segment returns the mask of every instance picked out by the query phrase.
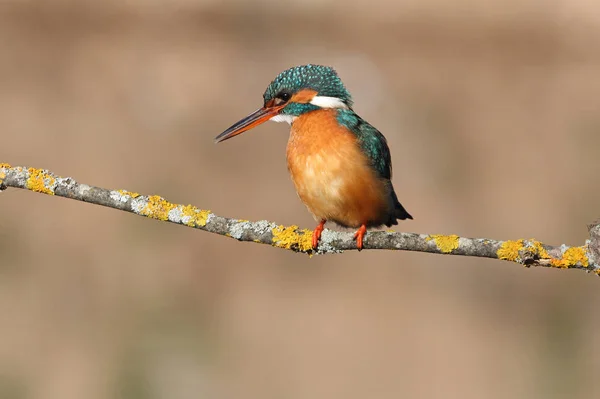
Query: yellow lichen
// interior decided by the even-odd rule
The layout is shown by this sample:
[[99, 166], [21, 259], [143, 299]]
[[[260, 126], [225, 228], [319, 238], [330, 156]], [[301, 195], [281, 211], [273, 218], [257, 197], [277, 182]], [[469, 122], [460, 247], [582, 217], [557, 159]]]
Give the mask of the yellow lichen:
[[11, 168], [11, 165], [7, 163], [0, 163], [0, 168]]
[[550, 259], [551, 257], [543, 246], [544, 245], [540, 242], [532, 239], [529, 242], [528, 250], [529, 249], [536, 255], [541, 259]]
[[426, 239], [427, 242], [433, 240], [436, 244], [437, 248], [443, 253], [450, 253], [459, 247], [459, 237], [456, 235], [429, 235]]
[[157, 195], [149, 196], [147, 204], [144, 208], [140, 213], [145, 216], [156, 219], [161, 220], [168, 220], [168, 215], [170, 211], [176, 207], [176, 205], [169, 202]]
[[202, 210], [198, 208], [191, 205], [181, 207], [182, 214], [189, 217], [189, 220], [186, 221], [185, 224], [191, 227], [200, 226], [205, 226], [207, 222], [208, 217], [212, 211], [208, 210]]
[[299, 251], [306, 252], [312, 249], [312, 232], [307, 229], [299, 230], [297, 226], [294, 225], [287, 227], [281, 225], [274, 228], [272, 232], [273, 234], [273, 245], [280, 248], [288, 249], [297, 248]]
[[54, 195], [53, 187], [56, 182], [55, 178], [49, 174], [40, 169], [30, 168], [28, 170], [30, 176], [27, 180], [26, 187], [32, 191], [37, 192], [44, 193], [50, 195]]
[[586, 248], [583, 246], [579, 247], [571, 247], [566, 250], [560, 260], [554, 259], [551, 261], [551, 265], [555, 267], [562, 268], [568, 268], [573, 267], [578, 265], [585, 267], [589, 266], [589, 262], [586, 253]]
[[497, 252], [498, 259], [513, 261], [516, 261], [519, 257], [519, 251], [523, 249], [524, 240], [521, 239], [516, 241], [507, 241], [503, 242]]
[[[191, 205], [184, 206], [171, 203], [157, 195], [148, 197], [147, 205], [140, 211], [141, 215], [164, 221], [169, 220], [169, 213], [173, 210], [179, 211], [181, 219], [177, 221], [181, 221], [186, 225], [192, 227], [205, 226], [211, 211], [209, 210], [202, 210]], [[185, 223], [183, 221], [185, 217]]]
[[140, 196], [140, 194], [136, 192], [132, 192], [125, 190], [117, 190], [118, 193], [124, 196], [129, 196], [132, 198], [136, 198]]

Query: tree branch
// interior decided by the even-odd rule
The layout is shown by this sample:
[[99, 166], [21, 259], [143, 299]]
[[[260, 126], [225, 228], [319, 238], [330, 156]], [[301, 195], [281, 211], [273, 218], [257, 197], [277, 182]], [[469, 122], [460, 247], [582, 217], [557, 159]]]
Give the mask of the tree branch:
[[[243, 241], [256, 242], [311, 255], [316, 254], [337, 253], [357, 249], [352, 233], [324, 230], [318, 250], [312, 250], [312, 231], [294, 226], [282, 226], [264, 220], [255, 222], [223, 217], [191, 205], [174, 204], [157, 195], [148, 196], [123, 190], [110, 190], [78, 183], [70, 177], [60, 177], [46, 170], [22, 167], [14, 167], [0, 163], [0, 191], [9, 187], [25, 189], [36, 192], [68, 198], [116, 209], [159, 220], [180, 224]], [[372, 231], [365, 236], [364, 249], [403, 250], [442, 254], [490, 258], [511, 261], [528, 267], [533, 266], [580, 269], [600, 275], [600, 224], [596, 222], [589, 226], [590, 238], [584, 245], [576, 247], [560, 246], [549, 246], [533, 239], [525, 239], [502, 241], [483, 238], [467, 238], [454, 235], [439, 235], [381, 231]]]

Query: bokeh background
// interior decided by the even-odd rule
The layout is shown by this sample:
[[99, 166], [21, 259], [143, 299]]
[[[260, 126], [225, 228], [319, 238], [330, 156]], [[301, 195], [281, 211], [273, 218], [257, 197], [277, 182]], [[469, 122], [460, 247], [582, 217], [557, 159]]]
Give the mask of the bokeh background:
[[[356, 100], [355, 110], [387, 135], [393, 156], [394, 182], [402, 202], [416, 219], [398, 226], [407, 231], [505, 239], [535, 238], [551, 244], [581, 245], [587, 237], [586, 225], [600, 215], [599, 163], [600, 129], [600, 3], [589, 0], [514, 0], [475, 2], [466, 0], [276, 1], [131, 0], [79, 1], [3, 0], [0, 4], [0, 162], [44, 168], [88, 184], [161, 195], [173, 202], [190, 203], [224, 216], [314, 227], [314, 221], [297, 198], [284, 164], [288, 126], [272, 123], [216, 147], [213, 137], [261, 104], [263, 90], [279, 71], [302, 63], [334, 65]], [[265, 246], [249, 244], [92, 205], [12, 189], [0, 194], [0, 398], [88, 399], [111, 398], [600, 398], [600, 279], [578, 271], [527, 269], [506, 262], [415, 253], [376, 251], [310, 258]]]

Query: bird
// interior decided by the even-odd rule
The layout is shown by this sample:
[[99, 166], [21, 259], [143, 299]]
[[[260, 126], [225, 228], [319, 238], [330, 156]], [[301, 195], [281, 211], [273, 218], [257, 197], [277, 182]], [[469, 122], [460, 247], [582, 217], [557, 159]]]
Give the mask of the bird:
[[386, 139], [382, 133], [354, 112], [352, 97], [333, 67], [311, 64], [292, 67], [282, 72], [269, 84], [263, 95], [263, 106], [231, 126], [216, 137], [215, 142], [222, 142], [249, 130], [267, 121], [286, 122], [292, 125], [286, 151], [287, 166], [299, 198], [313, 215], [318, 224], [312, 235], [312, 248], [317, 250], [325, 224], [329, 221], [346, 228], [357, 229], [354, 237], [358, 251], [362, 250], [367, 229], [398, 224], [397, 220], [414, 219], [399, 201], [392, 184], [392, 164], [390, 151]]

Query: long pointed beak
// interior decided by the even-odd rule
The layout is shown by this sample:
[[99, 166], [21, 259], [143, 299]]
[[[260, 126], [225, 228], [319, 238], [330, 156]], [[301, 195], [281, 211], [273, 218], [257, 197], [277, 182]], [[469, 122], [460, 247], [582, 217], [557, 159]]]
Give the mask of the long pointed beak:
[[263, 107], [237, 122], [215, 138], [215, 142], [218, 143], [224, 141], [251, 129], [267, 121], [279, 113], [282, 107], [275, 107], [267, 108]]

